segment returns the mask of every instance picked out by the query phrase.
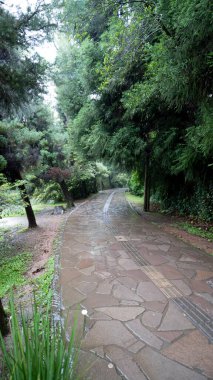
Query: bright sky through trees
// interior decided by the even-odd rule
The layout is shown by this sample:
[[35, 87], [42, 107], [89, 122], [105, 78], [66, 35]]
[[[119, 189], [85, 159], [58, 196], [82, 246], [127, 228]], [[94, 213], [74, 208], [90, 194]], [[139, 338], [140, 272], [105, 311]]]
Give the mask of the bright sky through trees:
[[[21, 9], [22, 11], [26, 11], [29, 6], [33, 8], [35, 8], [34, 7], [38, 1], [34, 0], [6, 0], [4, 4], [4, 7], [12, 13], [16, 13], [17, 12], [17, 8]], [[41, 46], [37, 46], [35, 49], [38, 53], [50, 63], [54, 63], [56, 56], [56, 48], [53, 42], [44, 42]], [[51, 3], [48, 1], [44, 1], [46, 4]]]

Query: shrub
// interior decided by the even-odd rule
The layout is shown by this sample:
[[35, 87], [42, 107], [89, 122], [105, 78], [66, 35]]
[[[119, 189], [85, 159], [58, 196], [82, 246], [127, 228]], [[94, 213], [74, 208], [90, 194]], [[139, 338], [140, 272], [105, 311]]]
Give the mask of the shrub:
[[46, 183], [44, 181], [38, 189], [37, 187], [33, 195], [36, 201], [39, 202], [44, 202], [49, 201], [51, 200], [55, 202], [59, 202], [63, 201], [63, 195], [60, 186], [57, 182], [51, 182]]
[[135, 195], [142, 196], [143, 196], [144, 192], [141, 180], [139, 175], [137, 171], [133, 171], [133, 172], [129, 181], [129, 188], [131, 193]]
[[25, 317], [22, 310], [20, 313], [20, 323], [14, 304], [12, 297], [10, 302], [11, 320], [11, 336], [12, 342], [8, 351], [3, 338], [0, 333], [0, 346], [3, 356], [3, 373], [4, 379], [17, 380], [24, 380], [28, 379], [35, 380], [78, 380], [79, 378], [76, 373], [76, 369], [78, 358], [79, 349], [74, 347], [77, 323], [77, 319], [75, 319], [68, 344], [66, 345], [61, 324], [54, 325], [49, 316], [50, 307], [44, 315], [34, 301], [32, 309], [33, 313], [31, 319]]

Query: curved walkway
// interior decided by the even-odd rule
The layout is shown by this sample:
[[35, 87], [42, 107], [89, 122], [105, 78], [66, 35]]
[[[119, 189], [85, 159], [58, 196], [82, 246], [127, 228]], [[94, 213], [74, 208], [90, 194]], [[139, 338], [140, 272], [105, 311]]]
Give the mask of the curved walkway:
[[161, 230], [135, 213], [125, 200], [124, 191], [100, 192], [96, 197], [77, 208], [69, 217], [65, 229], [61, 255], [61, 268], [60, 281], [64, 314], [69, 316], [68, 323], [72, 323], [76, 310], [85, 308], [89, 314], [85, 317], [80, 313], [78, 332], [82, 337], [81, 371], [89, 370], [84, 378], [94, 380], [145, 380], [196, 380], [213, 379], [213, 367], [212, 363], [213, 353], [213, 326], [212, 322], [213, 310], [213, 259]]

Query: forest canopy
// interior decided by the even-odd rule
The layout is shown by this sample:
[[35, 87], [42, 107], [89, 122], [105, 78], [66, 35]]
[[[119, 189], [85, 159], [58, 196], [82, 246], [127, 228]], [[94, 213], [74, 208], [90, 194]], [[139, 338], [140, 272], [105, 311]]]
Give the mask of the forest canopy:
[[[212, 220], [213, 210], [213, 189], [212, 174], [213, 164], [212, 57], [212, 17], [210, 1], [206, 0], [129, 0], [125, 1], [115, 0], [69, 0], [65, 2], [54, 1], [50, 5], [41, 0], [25, 11], [13, 14], [1, 3], [0, 10], [0, 161], [2, 188], [17, 185], [20, 191], [22, 202], [31, 220], [29, 226], [36, 226], [30, 207], [29, 195], [40, 200], [64, 201], [72, 207], [74, 198], [85, 197], [90, 193], [106, 187], [127, 185], [127, 177], [131, 178], [129, 184], [131, 190], [144, 195], [144, 210], [149, 211], [150, 201], [158, 202], [163, 210], [193, 215], [206, 220]], [[56, 38], [57, 44], [57, 56], [55, 64], [51, 66], [33, 49], [43, 41]], [[57, 97], [57, 114], [48, 107], [43, 97], [50, 79], [55, 81]], [[2, 208], [7, 207], [3, 189], [0, 193]]]
[[77, 2], [69, 0], [60, 9], [63, 36], [60, 41], [56, 64], [55, 81], [57, 89], [59, 113], [66, 124], [73, 152], [78, 152], [87, 160], [99, 159], [123, 169], [137, 174], [137, 179], [145, 189], [145, 209], [149, 210], [149, 196], [160, 202], [162, 208], [183, 213], [192, 214], [205, 219], [211, 219], [213, 208], [212, 160], [213, 154], [212, 64], [212, 18], [210, 0], [182, 0], [112, 1], [82, 0]]

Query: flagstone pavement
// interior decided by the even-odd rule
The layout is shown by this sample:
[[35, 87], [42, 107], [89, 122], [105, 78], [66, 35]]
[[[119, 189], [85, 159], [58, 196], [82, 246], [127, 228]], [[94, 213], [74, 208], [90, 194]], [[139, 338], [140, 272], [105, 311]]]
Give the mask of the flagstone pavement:
[[79, 206], [69, 215], [65, 228], [61, 252], [60, 285], [64, 316], [68, 316], [68, 325], [71, 325], [77, 310], [87, 310], [86, 317], [79, 311], [78, 336], [82, 337], [80, 361], [80, 372], [85, 373], [84, 378], [88, 380], [196, 380], [213, 379], [213, 326], [212, 322], [213, 312], [213, 258], [162, 231], [158, 226], [146, 220], [135, 212], [126, 201], [124, 191], [120, 190], [102, 192]]

